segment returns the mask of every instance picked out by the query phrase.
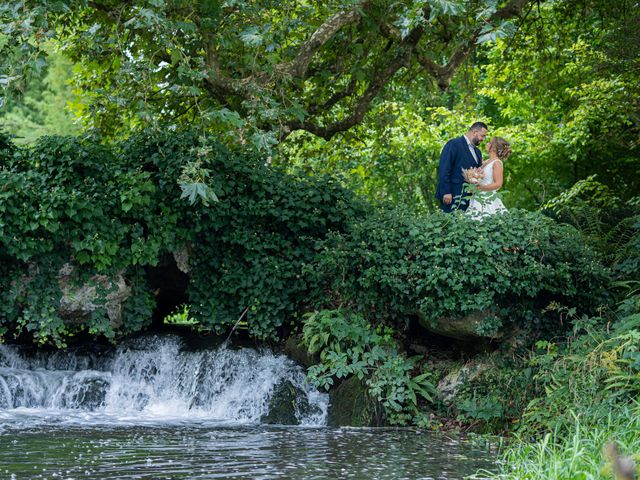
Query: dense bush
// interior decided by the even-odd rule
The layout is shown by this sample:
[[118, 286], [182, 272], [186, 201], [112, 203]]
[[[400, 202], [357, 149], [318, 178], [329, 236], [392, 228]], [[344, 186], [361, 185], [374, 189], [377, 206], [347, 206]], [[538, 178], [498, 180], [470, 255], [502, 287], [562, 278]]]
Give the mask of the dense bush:
[[354, 216], [363, 214], [364, 206], [336, 180], [328, 177], [295, 177], [268, 166], [258, 157], [253, 158], [228, 151], [217, 144], [201, 146], [197, 153], [205, 152], [204, 158], [194, 159], [193, 147], [202, 141], [195, 137], [187, 141], [175, 137], [147, 138], [129, 143], [126, 150], [128, 157], [157, 172], [156, 183], [174, 205], [172, 209], [177, 212], [185, 211], [185, 202], [179, 200], [180, 192], [175, 178], [185, 179], [185, 166], [192, 167], [194, 162], [200, 162], [198, 168], [205, 169], [210, 177], [210, 186], [220, 201], [209, 206], [201, 204], [180, 214], [177, 231], [186, 231], [180, 235], [189, 239], [191, 269], [188, 295], [191, 305], [190, 316], [220, 332], [237, 321], [243, 311], [248, 308], [247, 318], [250, 334], [263, 338], [273, 336], [286, 321], [294, 320], [303, 313], [305, 300], [315, 288], [303, 272], [303, 267], [315, 258], [315, 243], [330, 231], [342, 231]]
[[387, 421], [392, 424], [404, 424], [418, 421], [418, 396], [430, 401], [435, 390], [431, 380], [430, 372], [422, 373], [412, 376], [412, 372], [420, 368], [416, 365], [423, 358], [416, 356], [408, 358], [399, 352], [399, 345], [393, 337], [393, 330], [387, 327], [372, 327], [362, 315], [345, 310], [325, 310], [308, 314], [305, 319], [303, 339], [310, 353], [319, 353], [320, 363], [311, 367], [308, 373], [309, 380], [317, 386], [328, 389], [334, 382], [334, 378], [341, 379], [353, 375], [364, 381], [369, 395], [381, 403]]
[[[505, 320], [558, 329], [559, 310], [573, 307], [588, 312], [600, 304], [609, 275], [577, 231], [538, 214], [516, 212], [479, 221], [444, 214], [420, 215], [404, 210], [370, 210], [334, 179], [322, 177], [295, 177], [270, 166], [257, 154], [227, 150], [214, 140], [192, 132], [153, 132], [139, 134], [116, 146], [103, 145], [96, 139], [44, 137], [34, 147], [18, 149], [4, 138], [0, 168], [0, 326], [17, 334], [29, 330], [38, 341], [63, 344], [65, 335], [83, 329], [112, 338], [146, 327], [155, 301], [147, 284], [149, 269], [178, 251], [187, 252], [189, 275], [186, 297], [191, 305], [190, 313], [201, 325], [222, 332], [237, 321], [244, 310], [249, 334], [261, 338], [278, 336], [313, 306], [347, 305], [373, 319], [403, 320], [417, 312], [428, 321], [489, 309], [496, 316], [481, 328], [492, 332]], [[59, 273], [66, 264], [73, 267], [69, 281], [78, 286], [94, 283], [97, 288], [96, 308], [89, 319], [69, 324], [58, 312], [61, 289]], [[113, 279], [124, 276], [132, 293], [122, 308], [122, 323], [115, 324], [107, 318], [105, 305], [111, 292], [94, 275]]]
[[[4, 167], [0, 172], [0, 319], [4, 331], [11, 330], [16, 334], [26, 328], [39, 343], [51, 340], [60, 345], [64, 343], [63, 337], [85, 327], [83, 325], [67, 325], [57, 313], [61, 295], [58, 273], [66, 262], [74, 266], [74, 282], [80, 285], [90, 282], [93, 275], [98, 273], [112, 276], [119, 272], [126, 272], [132, 289], [143, 296], [131, 301], [139, 305], [138, 309], [125, 308], [123, 332], [134, 330], [150, 321], [151, 294], [138, 286], [144, 280], [136, 271], [137, 266], [153, 263], [160, 249], [160, 242], [153, 239], [155, 231], [145, 233], [147, 209], [155, 189], [143, 172], [127, 165], [109, 148], [95, 142], [74, 138], [48, 137], [40, 139], [32, 149], [8, 149], [1, 163]], [[88, 327], [92, 332], [113, 338], [115, 332], [106, 317], [106, 309], [98, 308], [93, 312]], [[104, 303], [111, 290], [99, 291], [96, 303]]]
[[[572, 318], [573, 331], [570, 337], [554, 342], [541, 340], [517, 368], [514, 377], [522, 377], [529, 371], [530, 380], [526, 390], [530, 398], [518, 417], [512, 421], [515, 437], [503, 454], [500, 471], [489, 475], [482, 474], [477, 478], [526, 478], [537, 479], [560, 478], [610, 478], [615, 458], [605, 455], [608, 465], [603, 469], [603, 454], [615, 443], [624, 455], [637, 452], [640, 445], [639, 429], [640, 357], [640, 299], [637, 293], [628, 295], [617, 311], [613, 312], [606, 325], [597, 317]], [[489, 385], [489, 379], [480, 379], [480, 389], [488, 388], [495, 392], [502, 392], [502, 400], [512, 398], [513, 394], [507, 383]]]
[[[364, 210], [351, 193], [331, 178], [297, 178], [266, 165], [262, 158], [250, 152], [230, 152], [215, 141], [192, 132], [153, 132], [138, 135], [117, 146], [101, 145], [97, 139], [44, 137], [29, 149], [3, 148], [0, 167], [0, 320], [3, 330], [18, 334], [27, 330], [40, 342], [52, 341], [62, 346], [65, 336], [83, 328], [110, 337], [144, 328], [150, 321], [154, 298], [145, 283], [146, 267], [153, 266], [180, 248], [189, 253], [190, 283], [187, 292], [192, 315], [206, 326], [222, 331], [236, 321], [245, 308], [249, 308], [246, 319], [250, 333], [259, 337], [274, 336], [283, 324], [300, 312], [311, 287], [301, 268], [315, 257], [315, 242], [331, 230], [342, 230], [352, 217]], [[64, 321], [57, 310], [61, 295], [59, 272], [65, 264], [73, 265], [74, 279], [78, 286], [94, 281], [95, 273], [111, 278], [123, 274], [133, 292], [123, 307], [122, 325], [115, 325], [107, 320], [105, 307], [96, 309], [89, 320], [77, 326]], [[110, 289], [98, 289], [97, 304], [105, 304]]]
[[624, 201], [617, 197], [612, 190], [596, 180], [595, 175], [577, 182], [570, 188], [548, 202], [542, 207], [543, 211], [559, 221], [572, 225], [582, 232], [587, 240], [597, 248], [603, 261], [612, 267], [615, 278], [640, 281], [640, 197], [634, 197]]
[[332, 302], [374, 315], [378, 318], [402, 321], [412, 314], [419, 314], [430, 323], [442, 318], [456, 318], [478, 311], [488, 311], [494, 313], [481, 327], [487, 332], [497, 329], [505, 322], [517, 322], [521, 325], [557, 331], [563, 327], [559, 309], [572, 308], [588, 313], [599, 306], [606, 296], [605, 289], [610, 279], [608, 270], [601, 265], [593, 249], [588, 246], [579, 232], [572, 227], [559, 224], [541, 214], [516, 211], [478, 221], [463, 215], [430, 214], [420, 215], [404, 210], [397, 209], [379, 212], [353, 224], [348, 233], [330, 233], [313, 271], [332, 293]]

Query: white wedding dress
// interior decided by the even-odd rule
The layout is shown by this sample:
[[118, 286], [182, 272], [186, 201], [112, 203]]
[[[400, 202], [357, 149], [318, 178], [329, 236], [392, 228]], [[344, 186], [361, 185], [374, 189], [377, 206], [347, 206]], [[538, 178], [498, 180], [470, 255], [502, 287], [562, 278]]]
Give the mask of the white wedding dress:
[[[497, 190], [491, 191], [478, 191], [474, 193], [469, 203], [466, 214], [479, 218], [490, 215], [506, 212], [507, 210], [503, 203], [497, 195]], [[483, 169], [484, 176], [479, 183], [481, 185], [487, 185], [494, 182], [493, 169], [495, 162], [501, 160], [493, 160], [485, 165]]]

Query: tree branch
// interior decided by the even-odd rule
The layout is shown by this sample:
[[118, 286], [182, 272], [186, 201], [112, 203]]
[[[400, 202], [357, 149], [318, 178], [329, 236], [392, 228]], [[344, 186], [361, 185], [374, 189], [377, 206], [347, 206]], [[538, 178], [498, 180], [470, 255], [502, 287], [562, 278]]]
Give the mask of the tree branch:
[[[444, 91], [448, 89], [453, 76], [457, 70], [468, 57], [475, 48], [475, 44], [481, 32], [481, 28], [477, 27], [473, 32], [469, 39], [464, 43], [460, 45], [452, 55], [446, 65], [442, 66], [432, 60], [422, 53], [418, 53], [417, 61], [435, 78], [440, 89]], [[504, 20], [519, 15], [524, 7], [534, 0], [512, 0], [501, 9], [496, 11], [489, 19], [493, 21], [498, 20]]]
[[435, 78], [440, 89], [444, 91], [448, 89], [450, 85], [453, 76], [457, 70], [471, 53], [474, 48], [475, 43], [480, 31], [474, 33], [466, 44], [460, 45], [450, 58], [446, 65], [442, 66], [422, 54], [417, 55], [417, 61]]
[[343, 99], [349, 96], [353, 95], [357, 82], [355, 79], [352, 79], [348, 86], [343, 90], [337, 92], [332, 95], [327, 101], [322, 104], [313, 104], [308, 107], [308, 111], [309, 115], [314, 115], [321, 112], [329, 110], [331, 108]]
[[218, 61], [215, 44], [210, 37], [206, 47], [206, 63], [208, 67], [208, 73], [204, 80], [205, 87], [213, 96], [226, 95], [239, 96], [245, 98], [249, 98], [249, 91], [247, 86], [253, 77], [247, 77], [246, 79], [238, 80], [231, 78], [223, 73]]
[[337, 13], [331, 17], [317, 29], [301, 47], [296, 57], [291, 61], [276, 65], [275, 70], [293, 77], [303, 77], [305, 74], [314, 54], [327, 42], [343, 27], [360, 20], [361, 16], [358, 7], [350, 10]]
[[504, 7], [497, 11], [491, 16], [491, 20], [503, 20], [514, 17], [519, 15], [522, 10], [526, 5], [535, 0], [510, 0]]
[[417, 27], [398, 45], [395, 56], [380, 64], [372, 78], [373, 79], [365, 91], [356, 102], [352, 112], [349, 116], [341, 120], [325, 126], [308, 121], [290, 121], [283, 129], [280, 136], [280, 140], [284, 140], [293, 130], [302, 129], [328, 140], [338, 133], [347, 130], [361, 122], [369, 108], [372, 101], [399, 69], [408, 65], [411, 59], [413, 52], [424, 32], [422, 27]]
[[[361, 17], [360, 9], [356, 7], [350, 10], [337, 13], [331, 17], [318, 27], [305, 43], [301, 46], [297, 55], [293, 60], [274, 65], [273, 71], [281, 76], [296, 77], [304, 77], [311, 61], [316, 52], [334, 36], [340, 29], [349, 24], [357, 22]], [[205, 88], [214, 95], [232, 95], [250, 99], [253, 91], [267, 87], [273, 80], [273, 76], [260, 73], [251, 75], [241, 79], [235, 79], [223, 73], [219, 63], [213, 34], [209, 34], [206, 47], [206, 63], [209, 68], [209, 74], [205, 80]], [[368, 2], [364, 2], [360, 8], [366, 8]]]

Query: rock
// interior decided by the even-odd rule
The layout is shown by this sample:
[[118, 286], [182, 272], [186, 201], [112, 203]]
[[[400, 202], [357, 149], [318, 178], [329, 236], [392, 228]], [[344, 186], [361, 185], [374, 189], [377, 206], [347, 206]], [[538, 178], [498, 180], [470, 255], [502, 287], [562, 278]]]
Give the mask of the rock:
[[474, 380], [491, 367], [492, 363], [485, 359], [473, 359], [464, 364], [463, 366], [447, 374], [438, 384], [436, 388], [437, 394], [445, 404], [451, 404], [461, 386]]
[[[131, 294], [131, 289], [127, 284], [121, 272], [114, 278], [110, 278], [104, 275], [93, 275], [88, 282], [78, 286], [74, 281], [74, 267], [67, 263], [60, 270], [58, 274], [58, 282], [62, 295], [57, 313], [68, 323], [84, 323], [97, 308], [105, 308], [108, 317], [113, 327], [118, 329], [122, 324], [121, 312], [123, 304]], [[103, 292], [108, 292], [104, 298], [104, 302], [100, 302]]]
[[349, 426], [366, 427], [383, 426], [384, 422], [382, 406], [374, 399], [370, 398], [366, 391], [366, 385], [356, 377], [352, 376], [342, 382], [334, 389], [330, 393], [330, 404], [328, 414], [328, 426]]
[[318, 355], [309, 353], [302, 340], [302, 334], [297, 334], [289, 337], [286, 341], [284, 347], [284, 351], [287, 356], [306, 368], [308, 368], [313, 365], [320, 363], [320, 359]]
[[315, 412], [313, 411], [314, 407], [310, 405], [307, 397], [304, 391], [294, 385], [288, 380], [282, 380], [274, 389], [274, 391], [269, 401], [268, 414], [261, 416], [261, 423], [267, 424], [290, 425], [299, 425], [303, 418]]
[[110, 384], [105, 379], [97, 377], [79, 378], [70, 384], [68, 392], [64, 396], [64, 401], [65, 407], [92, 411], [104, 405], [106, 394]]
[[468, 340], [480, 338], [489, 338], [493, 339], [502, 337], [502, 332], [486, 331], [482, 328], [486, 320], [494, 321], [495, 317], [495, 313], [490, 311], [477, 311], [465, 316], [457, 318], [443, 317], [437, 319], [435, 323], [428, 320], [422, 315], [418, 315], [418, 320], [421, 326], [427, 330], [437, 334], [456, 339], [463, 340]]
[[177, 267], [182, 273], [188, 274], [191, 272], [191, 268], [189, 262], [191, 247], [190, 245], [184, 245], [179, 249], [173, 252], [173, 256]]

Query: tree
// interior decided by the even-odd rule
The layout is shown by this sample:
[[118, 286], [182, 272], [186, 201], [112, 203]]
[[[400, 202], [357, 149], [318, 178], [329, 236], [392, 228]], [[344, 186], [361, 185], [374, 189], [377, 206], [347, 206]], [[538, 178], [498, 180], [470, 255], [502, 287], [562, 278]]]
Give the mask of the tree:
[[0, 54], [5, 60], [0, 83], [18, 85], [28, 68], [42, 68], [41, 40], [54, 39], [82, 68], [79, 84], [90, 96], [88, 106], [81, 112], [87, 124], [108, 135], [124, 131], [150, 121], [202, 123], [205, 127], [227, 133], [228, 137], [267, 148], [299, 129], [327, 139], [360, 123], [381, 92], [402, 69], [413, 82], [426, 82], [435, 89], [448, 89], [452, 77], [478, 44], [513, 33], [518, 16], [533, 4], [532, 0], [403, 0], [334, 0], [320, 3], [297, 0], [214, 1], [158, 0], [115, 2], [111, 0], [33, 0], [24, 2], [10, 1], [0, 8], [0, 18], [4, 25], [0, 46]]
[[415, 209], [435, 208], [434, 192], [439, 153], [447, 140], [462, 133], [475, 120], [484, 120], [490, 125], [490, 135], [500, 135], [511, 141], [513, 152], [505, 167], [505, 203], [511, 207], [536, 208], [582, 179], [597, 175], [597, 180], [609, 186], [622, 200], [640, 194], [640, 90], [640, 9], [637, 1], [589, 0], [568, 0], [561, 2], [548, 2], [525, 12], [526, 18], [513, 36], [480, 45], [462, 68], [458, 70], [445, 93], [432, 92], [425, 84], [405, 82], [403, 76], [392, 80], [362, 123], [328, 142], [298, 132], [281, 144], [273, 161], [318, 172], [339, 172], [347, 176], [348, 182], [373, 199], [387, 199], [394, 203], [405, 203]]
[[42, 77], [35, 77], [30, 80], [23, 95], [7, 101], [4, 111], [0, 111], [0, 122], [6, 130], [16, 137], [16, 143], [30, 144], [42, 135], [73, 135], [79, 133], [81, 127], [76, 123], [69, 106], [78, 100], [72, 91], [68, 83], [72, 75], [72, 63], [59, 53], [51, 53], [49, 57], [48, 67], [42, 72]]
[[[622, 199], [640, 194], [640, 85], [637, 80], [640, 73], [640, 5], [637, 1], [583, 0], [570, 0], [543, 8], [530, 29], [523, 31], [510, 42], [498, 41], [489, 56], [482, 93], [497, 103], [500, 114], [495, 121], [528, 153], [519, 157], [513, 180], [519, 197], [531, 196], [539, 204], [579, 181], [595, 174], [600, 181], [612, 187]], [[536, 177], [544, 181], [545, 189], [531, 182]]]

